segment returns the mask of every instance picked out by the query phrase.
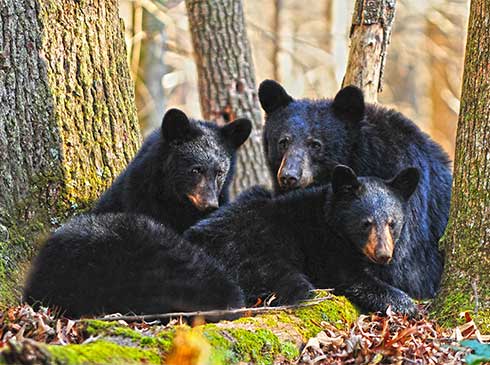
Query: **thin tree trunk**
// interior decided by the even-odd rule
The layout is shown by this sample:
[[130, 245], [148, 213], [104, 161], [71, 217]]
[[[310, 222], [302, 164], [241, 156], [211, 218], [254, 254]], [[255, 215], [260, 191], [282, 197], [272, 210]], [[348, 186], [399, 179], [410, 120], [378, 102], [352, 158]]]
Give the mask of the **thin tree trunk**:
[[204, 119], [215, 120], [219, 123], [225, 123], [239, 117], [249, 117], [253, 123], [253, 131], [251, 137], [238, 153], [236, 173], [232, 189], [234, 194], [246, 188], [256, 184], [270, 185], [269, 178], [262, 149], [261, 137], [262, 133], [262, 124], [256, 89], [254, 70], [245, 26], [242, 0], [186, 0], [188, 14], [194, 49], [195, 58], [197, 66], [201, 108]]
[[0, 7], [0, 251], [0, 304], [13, 304], [18, 297], [17, 291], [26, 263], [34, 250], [37, 237], [62, 222], [78, 208], [86, 208], [113, 179], [132, 157], [141, 142], [134, 107], [133, 85], [129, 75], [124, 40], [116, 1], [99, 1], [27, 0], [2, 0]]
[[449, 224], [442, 243], [446, 253], [446, 264], [440, 291], [434, 304], [437, 316], [441, 319], [443, 324], [454, 324], [458, 319], [458, 314], [463, 311], [469, 311], [484, 332], [490, 333], [490, 144], [490, 22], [490, 0], [471, 0], [460, 112], [457, 133], [452, 200]]
[[328, 54], [328, 60], [326, 68], [326, 76], [329, 87], [328, 90], [332, 90], [332, 93], [336, 91], [333, 90], [338, 90], [338, 86], [336, 78], [335, 42], [334, 39], [334, 0], [324, 0], [325, 4], [325, 13], [324, 11], [325, 19], [325, 26], [324, 49]]
[[282, 27], [281, 20], [281, 12], [283, 5], [283, 0], [274, 0], [273, 27], [272, 25], [273, 39], [274, 45], [272, 51], [271, 60], [272, 58], [273, 72], [273, 76], [275, 80], [280, 81], [280, 68], [279, 55], [281, 48], [281, 31]]
[[356, 0], [350, 35], [350, 39], [351, 43], [346, 73], [343, 82], [343, 86], [354, 85], [362, 89], [366, 100], [370, 102], [377, 102], [377, 93], [382, 91], [382, 83], [383, 73], [387, 52], [387, 48], [390, 41], [392, 25], [394, 20], [396, 0]]

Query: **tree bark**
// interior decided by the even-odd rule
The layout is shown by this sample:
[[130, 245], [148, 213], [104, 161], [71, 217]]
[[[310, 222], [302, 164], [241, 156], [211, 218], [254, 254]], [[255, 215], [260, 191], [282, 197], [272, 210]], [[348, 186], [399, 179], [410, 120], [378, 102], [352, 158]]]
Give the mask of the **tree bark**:
[[255, 77], [250, 48], [245, 27], [242, 0], [186, 0], [187, 7], [196, 63], [197, 67], [201, 109], [204, 118], [214, 120], [220, 124], [228, 122], [240, 117], [247, 117], [253, 121], [253, 130], [250, 138], [240, 150], [237, 157], [236, 173], [232, 188], [234, 194], [246, 188], [256, 184], [270, 185], [268, 173], [262, 149], [262, 124], [256, 89]]
[[386, 59], [388, 45], [390, 41], [392, 25], [394, 20], [396, 0], [356, 0], [350, 35], [351, 42], [346, 73], [343, 82], [343, 86], [351, 85], [355, 85], [363, 90], [366, 101], [371, 102], [377, 102], [377, 93], [382, 91], [382, 86], [383, 72]]
[[452, 200], [449, 224], [442, 242], [446, 255], [446, 263], [440, 291], [434, 304], [436, 314], [443, 324], [454, 325], [458, 319], [458, 314], [463, 311], [469, 311], [483, 332], [490, 333], [490, 144], [490, 49], [490, 0], [471, 0], [460, 111], [457, 133]]
[[23, 270], [35, 248], [34, 242], [44, 233], [64, 220], [79, 208], [87, 208], [128, 162], [139, 146], [140, 138], [134, 106], [133, 84], [129, 76], [122, 26], [118, 14], [117, 1], [3, 0], [0, 5], [0, 232], [0, 304], [14, 304], [18, 298], [18, 289]]

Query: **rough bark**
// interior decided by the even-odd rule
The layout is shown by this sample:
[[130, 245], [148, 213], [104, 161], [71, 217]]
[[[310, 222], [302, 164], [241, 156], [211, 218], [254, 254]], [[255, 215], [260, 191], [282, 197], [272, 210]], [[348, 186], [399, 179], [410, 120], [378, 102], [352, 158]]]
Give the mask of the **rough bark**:
[[460, 112], [457, 133], [452, 200], [449, 224], [442, 242], [447, 256], [441, 289], [435, 301], [435, 313], [444, 324], [454, 324], [458, 319], [458, 314], [463, 311], [469, 311], [483, 332], [490, 333], [490, 148], [490, 21], [490, 0], [471, 0]]
[[269, 179], [261, 144], [262, 125], [256, 89], [255, 77], [250, 48], [245, 27], [243, 8], [241, 0], [186, 0], [195, 58], [197, 67], [201, 109], [204, 118], [214, 120], [220, 123], [226, 123], [238, 117], [246, 117], [251, 119], [253, 123], [253, 131], [251, 137], [241, 149], [237, 159], [237, 167], [232, 189], [235, 194], [252, 185], [258, 184], [269, 185]]
[[350, 49], [346, 73], [343, 82], [343, 86], [354, 85], [362, 89], [366, 100], [370, 102], [377, 102], [377, 93], [382, 91], [382, 85], [383, 73], [387, 52], [387, 48], [390, 41], [392, 25], [394, 20], [396, 0], [356, 0], [351, 29], [350, 34]]
[[65, 219], [79, 208], [85, 208], [112, 180], [131, 158], [139, 145], [140, 137], [135, 113], [132, 81], [129, 76], [122, 27], [118, 14], [117, 2], [45, 0], [5, 0], [0, 3], [0, 255], [0, 304], [12, 304], [18, 299], [17, 288], [22, 276], [23, 267], [34, 250], [38, 237]]

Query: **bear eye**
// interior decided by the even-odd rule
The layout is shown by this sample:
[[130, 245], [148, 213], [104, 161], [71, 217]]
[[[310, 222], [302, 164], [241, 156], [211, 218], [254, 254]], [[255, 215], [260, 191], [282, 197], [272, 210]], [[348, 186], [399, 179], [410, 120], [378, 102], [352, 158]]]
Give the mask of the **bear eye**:
[[388, 223], [389, 227], [393, 230], [396, 226], [396, 222], [393, 220], [389, 220]]
[[370, 218], [363, 220], [361, 224], [364, 229], [369, 229], [373, 224], [373, 220]]
[[322, 143], [318, 140], [312, 140], [309, 144], [310, 148], [311, 148], [316, 151], [322, 150], [321, 149], [322, 147]]
[[289, 136], [284, 136], [286, 137], [281, 138], [278, 143], [279, 145], [282, 149], [286, 149], [289, 145], [291, 140]]
[[193, 167], [191, 170], [191, 173], [194, 174], [202, 174], [203, 172], [203, 168], [198, 166], [195, 166], [197, 167]]

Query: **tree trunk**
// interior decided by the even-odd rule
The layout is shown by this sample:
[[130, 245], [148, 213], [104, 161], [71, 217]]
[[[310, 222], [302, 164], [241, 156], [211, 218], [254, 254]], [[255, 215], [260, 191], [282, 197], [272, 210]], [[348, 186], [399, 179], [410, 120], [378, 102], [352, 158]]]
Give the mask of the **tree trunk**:
[[383, 73], [387, 52], [387, 48], [390, 41], [391, 31], [395, 13], [395, 6], [396, 0], [356, 0], [350, 35], [351, 44], [346, 72], [342, 86], [355, 85], [363, 90], [366, 101], [371, 102], [377, 102], [377, 93], [382, 91], [382, 83]]
[[459, 108], [459, 97], [461, 93], [461, 84], [463, 65], [463, 57], [458, 56], [464, 53], [465, 40], [462, 36], [466, 33], [462, 31], [466, 25], [467, 15], [466, 2], [457, 2], [453, 0], [446, 0], [437, 7], [430, 9], [433, 15], [426, 18], [426, 30], [427, 46], [424, 50], [429, 56], [430, 77], [429, 94], [431, 102], [431, 114], [430, 134], [448, 153], [451, 159], [454, 160], [454, 155], [456, 130]]
[[281, 13], [283, 6], [283, 0], [274, 0], [273, 21], [272, 25], [273, 39], [274, 44], [273, 44], [271, 57], [273, 69], [273, 76], [276, 81], [280, 81], [280, 63], [279, 56], [281, 49], [281, 32], [282, 28], [281, 17]]
[[240, 150], [237, 160], [236, 173], [232, 189], [234, 194], [246, 188], [256, 184], [270, 185], [269, 178], [262, 148], [262, 124], [256, 89], [254, 70], [245, 26], [242, 0], [186, 0], [186, 4], [188, 13], [198, 74], [199, 89], [202, 114], [205, 119], [216, 120], [219, 124], [228, 122], [239, 117], [246, 117], [251, 119], [253, 123], [253, 132], [246, 144]]
[[78, 208], [86, 208], [112, 180], [131, 158], [139, 146], [140, 138], [134, 106], [133, 85], [129, 75], [122, 26], [118, 14], [117, 1], [3, 0], [0, 6], [0, 238], [0, 304], [12, 304], [18, 300], [18, 286], [22, 278], [22, 272], [34, 250], [37, 237], [63, 221]]
[[490, 144], [490, 22], [490, 0], [471, 0], [460, 112], [457, 133], [452, 200], [449, 224], [442, 242], [446, 255], [446, 264], [440, 291], [434, 304], [436, 313], [443, 323], [453, 325], [458, 319], [458, 314], [463, 311], [469, 311], [482, 331], [490, 334]]

